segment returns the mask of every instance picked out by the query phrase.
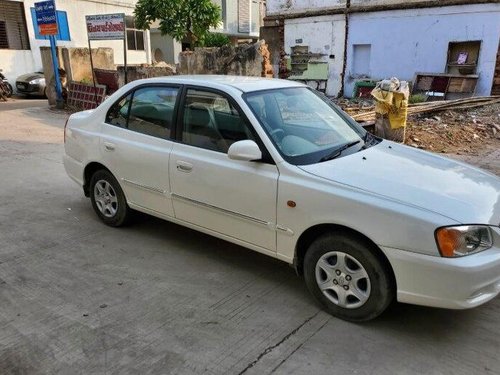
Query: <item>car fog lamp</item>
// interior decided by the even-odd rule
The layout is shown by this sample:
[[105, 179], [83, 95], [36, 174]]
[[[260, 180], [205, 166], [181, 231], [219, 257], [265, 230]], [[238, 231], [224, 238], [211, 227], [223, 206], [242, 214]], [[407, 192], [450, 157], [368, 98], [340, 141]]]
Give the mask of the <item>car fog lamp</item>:
[[482, 251], [491, 248], [493, 244], [490, 228], [486, 226], [472, 225], [466, 225], [464, 226], [444, 227], [436, 230], [436, 241], [440, 252], [443, 257], [459, 257]]

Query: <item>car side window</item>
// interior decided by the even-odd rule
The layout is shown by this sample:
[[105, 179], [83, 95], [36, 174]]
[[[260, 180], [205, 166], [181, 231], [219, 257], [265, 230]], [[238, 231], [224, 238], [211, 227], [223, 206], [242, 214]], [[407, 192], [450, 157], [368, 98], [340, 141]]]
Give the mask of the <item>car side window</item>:
[[188, 89], [184, 106], [182, 142], [194, 146], [210, 150], [226, 153], [231, 145], [235, 142], [249, 139], [256, 140], [239, 112], [231, 103], [227, 98], [219, 94], [212, 92], [193, 89]]
[[130, 130], [160, 138], [169, 138], [174, 116], [174, 112], [176, 100], [179, 89], [172, 87], [146, 87], [135, 90], [132, 100], [127, 127]]
[[127, 96], [122, 98], [113, 105], [108, 112], [106, 118], [106, 123], [117, 126], [121, 127], [126, 128], [127, 124], [129, 106], [132, 94], [128, 94]]

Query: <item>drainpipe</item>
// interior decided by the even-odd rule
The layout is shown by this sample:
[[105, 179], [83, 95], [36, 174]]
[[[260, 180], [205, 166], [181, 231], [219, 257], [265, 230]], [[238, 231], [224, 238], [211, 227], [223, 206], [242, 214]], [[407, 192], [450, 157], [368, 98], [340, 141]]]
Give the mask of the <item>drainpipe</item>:
[[346, 0], [346, 6], [344, 11], [345, 17], [345, 30], [344, 51], [343, 62], [341, 76], [341, 86], [340, 90], [338, 94], [338, 97], [342, 97], [344, 93], [345, 78], [346, 70], [347, 57], [348, 45], [349, 23], [349, 13], [351, 4], [351, 0]]

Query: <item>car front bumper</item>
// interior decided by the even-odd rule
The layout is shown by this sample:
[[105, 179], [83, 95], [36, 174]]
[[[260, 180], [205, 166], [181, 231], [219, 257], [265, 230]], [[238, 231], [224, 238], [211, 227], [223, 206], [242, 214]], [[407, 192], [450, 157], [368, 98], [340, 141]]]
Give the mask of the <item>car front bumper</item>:
[[397, 285], [397, 300], [401, 302], [442, 308], [457, 309], [464, 309], [476, 307], [496, 297], [500, 292], [500, 247], [494, 247], [488, 250], [475, 254], [459, 258], [445, 258], [414, 253], [386, 247], [382, 248], [393, 268]]
[[16, 81], [16, 89], [18, 93], [28, 95], [43, 95], [44, 93], [45, 86], [43, 86], [39, 84], [30, 84], [26, 82], [22, 82], [18, 81], [17, 83]]

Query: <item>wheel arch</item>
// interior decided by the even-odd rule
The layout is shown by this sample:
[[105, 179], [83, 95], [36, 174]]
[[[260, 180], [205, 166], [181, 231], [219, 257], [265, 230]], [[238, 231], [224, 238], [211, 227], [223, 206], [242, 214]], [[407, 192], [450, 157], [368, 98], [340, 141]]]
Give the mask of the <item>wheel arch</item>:
[[93, 174], [99, 170], [105, 170], [114, 175], [107, 167], [102, 164], [98, 162], [91, 162], [86, 165], [86, 166], [84, 170], [83, 179], [83, 188], [85, 196], [88, 197], [90, 196], [90, 181], [92, 177]]
[[299, 275], [303, 275], [304, 257], [309, 247], [316, 238], [326, 233], [336, 233], [353, 236], [361, 240], [374, 251], [377, 257], [383, 262], [390, 274], [391, 281], [396, 289], [397, 285], [394, 271], [388, 259], [382, 250], [377, 246], [375, 242], [361, 232], [342, 225], [332, 224], [318, 224], [307, 229], [301, 234], [296, 244], [295, 254], [293, 262], [293, 265], [296, 271]]

